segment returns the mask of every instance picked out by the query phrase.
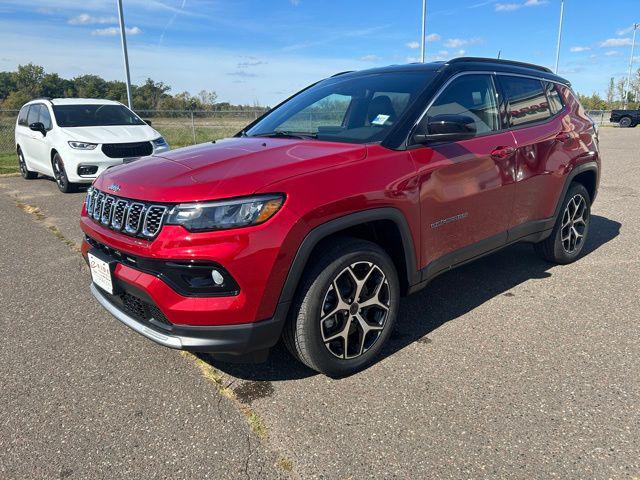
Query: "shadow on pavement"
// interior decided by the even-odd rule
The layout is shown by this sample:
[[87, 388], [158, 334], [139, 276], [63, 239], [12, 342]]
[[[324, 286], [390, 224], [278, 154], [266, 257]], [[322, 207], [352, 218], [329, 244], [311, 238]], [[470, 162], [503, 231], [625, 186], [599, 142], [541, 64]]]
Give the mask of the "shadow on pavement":
[[[447, 322], [455, 319], [499, 295], [514, 296], [508, 291], [516, 286], [531, 279], [539, 279], [551, 277], [549, 270], [556, 266], [538, 258], [531, 245], [522, 243], [515, 245], [439, 276], [424, 289], [402, 300], [395, 331], [382, 353], [382, 358], [391, 355], [416, 341], [429, 343], [425, 336]], [[299, 379], [317, 374], [302, 365], [290, 355], [280, 342], [272, 351], [267, 361], [261, 364], [235, 364], [225, 363], [207, 356], [202, 357], [220, 370], [238, 378], [257, 382]], [[589, 236], [583, 255], [588, 255], [619, 235], [621, 223], [592, 214]]]

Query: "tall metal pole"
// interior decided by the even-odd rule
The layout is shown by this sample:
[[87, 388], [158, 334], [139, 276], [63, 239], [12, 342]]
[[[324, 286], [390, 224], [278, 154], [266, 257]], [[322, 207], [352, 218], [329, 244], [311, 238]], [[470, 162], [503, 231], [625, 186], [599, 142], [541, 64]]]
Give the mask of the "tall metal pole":
[[122, 0], [117, 0], [118, 7], [119, 21], [120, 26], [121, 40], [123, 55], [126, 79], [127, 97], [128, 102], [128, 106], [131, 110], [133, 106], [131, 91], [131, 86], [129, 64], [126, 37], [124, 17], [123, 13]]
[[421, 41], [421, 62], [425, 64], [426, 52], [426, 0], [422, 0], [422, 18]]
[[[628, 71], [628, 75], [625, 92], [624, 105], [625, 110], [628, 103], [629, 92], [631, 91], [631, 78], [634, 56], [635, 45], [636, 35], [636, 31], [640, 28], [640, 24], [634, 22], [633, 29], [633, 38], [630, 58]], [[635, 100], [638, 101], [638, 99]]]
[[563, 28], [564, 6], [564, 0], [561, 0], [560, 17], [559, 28], [558, 33], [556, 53], [555, 66], [555, 71], [556, 75], [558, 73], [559, 65], [560, 52], [562, 33]]

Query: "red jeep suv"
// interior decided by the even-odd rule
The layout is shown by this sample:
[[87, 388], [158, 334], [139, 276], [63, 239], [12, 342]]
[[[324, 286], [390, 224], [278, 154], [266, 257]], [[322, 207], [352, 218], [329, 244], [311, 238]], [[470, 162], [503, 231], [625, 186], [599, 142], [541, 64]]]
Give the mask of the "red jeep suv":
[[353, 373], [373, 361], [389, 338], [397, 318], [400, 297], [424, 287], [438, 274], [518, 241], [530, 242], [547, 261], [566, 264], [579, 258], [589, 230], [590, 208], [599, 184], [600, 162], [596, 129], [573, 94], [569, 82], [545, 68], [517, 62], [477, 58], [459, 58], [445, 63], [415, 64], [342, 73], [316, 83], [283, 102], [230, 139], [180, 149], [107, 170], [93, 183], [82, 211], [81, 226], [86, 235], [82, 251], [91, 267], [93, 295], [110, 313], [137, 332], [167, 347], [259, 360], [282, 338], [295, 357], [311, 368], [335, 377]]

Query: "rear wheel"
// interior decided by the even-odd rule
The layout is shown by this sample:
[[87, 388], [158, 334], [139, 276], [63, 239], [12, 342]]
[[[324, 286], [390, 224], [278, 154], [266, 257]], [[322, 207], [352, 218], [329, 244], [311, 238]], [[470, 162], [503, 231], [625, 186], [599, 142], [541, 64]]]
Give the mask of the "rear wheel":
[[627, 116], [620, 118], [619, 126], [623, 128], [628, 128], [632, 126], [632, 119], [629, 117], [625, 117]]
[[370, 364], [377, 356], [392, 332], [397, 314], [399, 298], [399, 283], [395, 266], [385, 251], [375, 244], [364, 240], [346, 238], [330, 246], [306, 271], [292, 309], [292, 313], [284, 333], [284, 341], [290, 351], [301, 361], [314, 370], [335, 377], [339, 377], [355, 373]]
[[572, 183], [563, 201], [561, 212], [557, 219], [551, 234], [547, 239], [534, 245], [537, 253], [545, 259], [553, 263], [566, 264], [573, 262], [579, 257], [584, 247], [588, 233], [590, 221], [590, 210], [591, 202], [589, 194], [584, 186], [578, 183]]
[[58, 153], [55, 153], [52, 161], [52, 165], [54, 174], [54, 178], [58, 187], [61, 192], [66, 193], [71, 193], [76, 191], [78, 185], [69, 182], [62, 159]]
[[29, 171], [24, 156], [20, 148], [18, 148], [17, 153], [19, 165], [20, 172], [23, 178], [29, 180], [37, 178], [37, 172]]

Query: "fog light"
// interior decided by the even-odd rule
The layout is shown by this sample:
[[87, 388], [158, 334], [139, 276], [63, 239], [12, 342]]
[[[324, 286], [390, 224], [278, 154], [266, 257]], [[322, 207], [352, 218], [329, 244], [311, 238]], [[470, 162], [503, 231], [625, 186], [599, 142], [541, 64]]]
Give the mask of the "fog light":
[[98, 169], [98, 166], [92, 165], [80, 165], [77, 170], [78, 174], [78, 175], [82, 176], [95, 175]]
[[211, 273], [211, 275], [212, 279], [217, 286], [222, 285], [224, 282], [224, 278], [222, 274], [217, 270], [213, 269]]

